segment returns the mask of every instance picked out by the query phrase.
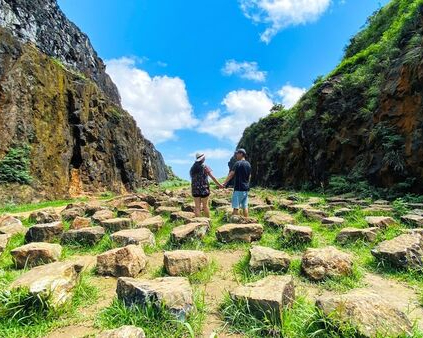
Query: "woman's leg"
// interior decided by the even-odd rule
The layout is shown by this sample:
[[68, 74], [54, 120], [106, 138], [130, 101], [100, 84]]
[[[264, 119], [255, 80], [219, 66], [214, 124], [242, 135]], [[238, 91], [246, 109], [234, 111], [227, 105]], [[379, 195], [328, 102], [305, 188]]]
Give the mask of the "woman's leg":
[[208, 218], [210, 218], [209, 201], [209, 197], [204, 197], [206, 198], [202, 198], [201, 201], [203, 208], [204, 216]]
[[194, 197], [194, 205], [195, 203], [194, 212], [196, 217], [200, 217], [201, 213], [201, 198], [199, 197]]

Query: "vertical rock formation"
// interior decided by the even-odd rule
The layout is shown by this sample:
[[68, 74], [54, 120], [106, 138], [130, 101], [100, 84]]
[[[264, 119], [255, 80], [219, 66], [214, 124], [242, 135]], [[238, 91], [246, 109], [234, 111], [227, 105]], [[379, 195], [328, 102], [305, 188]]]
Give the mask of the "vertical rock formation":
[[35, 198], [57, 198], [87, 192], [134, 190], [146, 180], [164, 181], [168, 174], [162, 156], [149, 141], [144, 138], [132, 117], [122, 109], [117, 88], [106, 73], [104, 64], [93, 49], [87, 36], [65, 17], [54, 0], [0, 0], [0, 172], [11, 169], [1, 164], [16, 151], [29, 146], [29, 173], [32, 179], [29, 185], [15, 184], [11, 186], [1, 182], [0, 189], [3, 201], [8, 196], [29, 200]]

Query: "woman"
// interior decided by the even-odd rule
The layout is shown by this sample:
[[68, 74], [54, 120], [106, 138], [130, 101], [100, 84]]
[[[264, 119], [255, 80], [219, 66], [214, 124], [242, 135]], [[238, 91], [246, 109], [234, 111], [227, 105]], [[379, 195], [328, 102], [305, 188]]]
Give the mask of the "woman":
[[201, 217], [201, 210], [205, 211], [204, 212], [204, 216], [210, 218], [210, 212], [208, 203], [210, 192], [210, 187], [208, 179], [209, 176], [221, 189], [223, 187], [217, 180], [213, 175], [211, 169], [205, 165], [205, 154], [197, 153], [196, 156], [196, 160], [190, 170], [191, 182], [192, 194], [194, 198], [195, 206], [195, 213], [196, 217]]

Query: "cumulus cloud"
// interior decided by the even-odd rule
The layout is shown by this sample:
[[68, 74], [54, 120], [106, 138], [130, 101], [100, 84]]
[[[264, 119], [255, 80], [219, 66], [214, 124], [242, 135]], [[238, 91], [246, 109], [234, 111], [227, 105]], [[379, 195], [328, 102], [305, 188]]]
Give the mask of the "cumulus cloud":
[[123, 57], [119, 59], [113, 59], [106, 62], [107, 67], [107, 71], [118, 87], [122, 100], [123, 107], [131, 113], [137, 122], [145, 136], [156, 143], [164, 142], [175, 137], [175, 131], [196, 126], [198, 122], [193, 113], [193, 109], [190, 103], [184, 81], [178, 77], [158, 76], [151, 77], [147, 72], [137, 67], [135, 59]]
[[220, 139], [227, 139], [235, 143], [239, 141], [245, 128], [262, 117], [268, 115], [273, 104], [272, 100], [264, 90], [243, 90], [230, 91], [223, 100], [222, 104], [225, 108], [210, 111], [201, 122], [198, 131], [212, 135]]
[[213, 160], [226, 159], [232, 157], [234, 152], [232, 150], [220, 148], [215, 148], [217, 149], [208, 149], [198, 150], [189, 154], [190, 157], [194, 158], [197, 153], [205, 154], [206, 158], [209, 159]]
[[260, 37], [263, 42], [269, 43], [274, 36], [280, 31], [290, 26], [294, 26], [315, 21], [328, 9], [332, 1], [333, 0], [240, 0], [240, 6], [244, 15], [255, 23], [262, 23], [267, 26], [266, 30], [262, 33]]
[[248, 62], [246, 61], [240, 62], [233, 60], [227, 60], [222, 70], [222, 74], [230, 76], [231, 75], [237, 75], [242, 78], [259, 82], [264, 82], [266, 79], [267, 72], [259, 70], [257, 62]]
[[282, 101], [281, 103], [286, 107], [284, 108], [289, 108], [293, 107], [304, 94], [307, 90], [305, 88], [295, 87], [289, 84], [286, 84], [276, 93], [281, 97]]

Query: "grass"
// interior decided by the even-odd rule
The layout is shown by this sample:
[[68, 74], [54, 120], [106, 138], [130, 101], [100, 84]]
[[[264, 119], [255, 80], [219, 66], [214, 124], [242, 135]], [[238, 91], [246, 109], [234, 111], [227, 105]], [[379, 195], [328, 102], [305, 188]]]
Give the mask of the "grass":
[[[187, 277], [189, 280], [191, 284], [206, 284], [211, 281], [212, 278], [218, 269], [218, 264], [213, 260], [204, 267], [198, 271], [190, 274], [184, 274], [180, 275], [183, 277]], [[164, 277], [169, 276], [166, 271], [164, 267], [160, 267], [153, 273], [153, 277]]]
[[103, 329], [111, 329], [120, 327], [124, 325], [133, 325], [143, 328], [147, 337], [169, 337], [170, 332], [172, 337], [197, 337], [201, 332], [205, 317], [206, 311], [205, 307], [204, 294], [195, 291], [194, 296], [195, 309], [190, 313], [186, 321], [180, 321], [166, 309], [164, 305], [158, 307], [151, 304], [145, 307], [139, 306], [135, 306], [127, 307], [122, 301], [115, 298], [110, 306], [102, 310], [96, 318], [96, 326]]
[[47, 333], [56, 328], [70, 325], [87, 319], [78, 311], [81, 309], [95, 303], [98, 300], [99, 290], [90, 283], [90, 276], [86, 273], [82, 273], [79, 281], [75, 288], [72, 299], [65, 304], [56, 308], [51, 305], [49, 295], [38, 296], [31, 294], [28, 290], [24, 289], [9, 291], [4, 291], [0, 293], [0, 336], [9, 338], [34, 337], [44, 337]]
[[63, 250], [62, 251], [62, 259], [65, 259], [75, 255], [97, 255], [112, 249], [116, 247], [116, 245], [111, 239], [109, 234], [105, 234], [103, 238], [100, 241], [93, 245], [85, 243], [69, 243], [62, 245]]
[[11, 204], [0, 206], [0, 213], [13, 213], [28, 212], [43, 208], [54, 207], [61, 207], [71, 203], [79, 202], [88, 200], [86, 198], [81, 198], [77, 199], [59, 200], [49, 201], [45, 201], [36, 203], [24, 204]]

